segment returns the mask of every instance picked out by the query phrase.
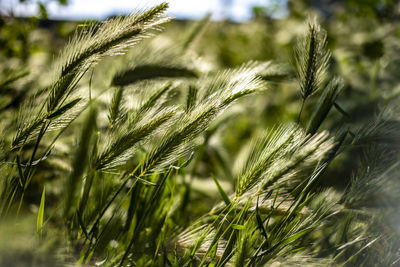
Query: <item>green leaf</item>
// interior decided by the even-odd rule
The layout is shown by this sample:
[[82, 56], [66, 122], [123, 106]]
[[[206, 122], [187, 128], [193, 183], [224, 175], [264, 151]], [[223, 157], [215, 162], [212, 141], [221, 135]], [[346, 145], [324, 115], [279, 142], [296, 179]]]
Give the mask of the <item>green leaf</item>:
[[238, 230], [243, 230], [245, 228], [244, 225], [233, 224], [232, 227], [233, 229]]
[[45, 199], [45, 188], [44, 186], [41, 198], [41, 200], [38, 212], [37, 219], [37, 234], [38, 232], [41, 237], [42, 232], [43, 222], [44, 215]]
[[[260, 197], [257, 197], [256, 210], [256, 216], [258, 227], [265, 239], [266, 240], [268, 240], [268, 236], [264, 226], [263, 221], [259, 213], [259, 207], [258, 202], [259, 204], [259, 200], [258, 198]], [[270, 191], [271, 193], [273, 192], [271, 191]]]
[[[85, 119], [84, 124], [80, 127], [82, 127], [79, 140], [79, 144], [75, 150], [72, 165], [72, 171], [66, 182], [65, 191], [66, 196], [65, 201], [65, 208], [64, 212], [65, 216], [70, 216], [74, 207], [76, 206], [76, 202], [80, 191], [80, 186], [82, 182], [82, 178], [84, 174], [87, 169], [87, 163], [89, 162], [90, 152], [90, 146], [94, 137], [94, 133], [96, 128], [96, 121], [97, 111], [95, 108], [91, 108], [89, 113]], [[90, 175], [86, 178], [85, 187], [86, 188], [91, 176]], [[82, 204], [87, 204], [84, 200]]]
[[290, 243], [295, 241], [305, 235], [309, 233], [312, 229], [313, 228], [308, 228], [304, 230], [296, 233], [290, 236], [286, 239], [279, 245], [284, 246]]
[[214, 176], [215, 175], [211, 175], [211, 176], [215, 183], [222, 198], [226, 204], [227, 205], [229, 205], [231, 202], [228, 196], [221, 186], [218, 181]]
[[339, 79], [335, 78], [328, 84], [320, 98], [318, 105], [313, 113], [311, 118], [307, 127], [307, 133], [314, 134], [318, 129], [327, 116], [330, 110], [334, 104], [342, 88], [342, 83]]

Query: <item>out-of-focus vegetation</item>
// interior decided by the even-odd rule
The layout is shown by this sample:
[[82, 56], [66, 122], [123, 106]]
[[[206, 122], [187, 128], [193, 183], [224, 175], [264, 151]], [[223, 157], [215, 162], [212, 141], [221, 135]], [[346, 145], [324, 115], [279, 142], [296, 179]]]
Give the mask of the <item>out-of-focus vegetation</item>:
[[2, 130], [0, 134], [0, 266], [286, 266], [398, 266], [400, 262], [399, 149], [400, 144], [399, 97], [400, 42], [399, 3], [388, 0], [350, 1], [288, 1], [288, 17], [271, 19], [274, 7], [255, 7], [253, 20], [240, 24], [227, 21], [171, 21], [163, 16], [166, 4], [123, 18], [115, 18], [104, 23], [67, 23], [2, 16], [0, 27], [0, 121]]

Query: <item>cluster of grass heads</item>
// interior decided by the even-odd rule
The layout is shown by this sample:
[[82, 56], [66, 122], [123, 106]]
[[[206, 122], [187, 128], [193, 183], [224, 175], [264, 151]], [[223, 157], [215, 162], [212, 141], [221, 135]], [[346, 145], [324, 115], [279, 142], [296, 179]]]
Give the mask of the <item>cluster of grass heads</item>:
[[[373, 119], [355, 121], [355, 111], [361, 103], [354, 99], [351, 106], [342, 104], [339, 97], [346, 83], [332, 71], [331, 54], [328, 50], [326, 32], [315, 22], [309, 22], [303, 36], [298, 39], [294, 54], [294, 68], [271, 62], [248, 62], [231, 69], [213, 68], [191, 48], [209, 21], [209, 17], [197, 23], [183, 41], [156, 47], [152, 41], [138, 47], [137, 42], [152, 35], [169, 19], [161, 14], [168, 8], [165, 3], [148, 10], [96, 24], [85, 25], [76, 32], [55, 64], [52, 82], [46, 86], [30, 89], [23, 103], [18, 103], [18, 112], [6, 105], [2, 111], [0, 205], [0, 265], [37, 266], [93, 265], [98, 266], [270, 266], [281, 265], [329, 266], [333, 265], [358, 266], [397, 266], [400, 257], [399, 244], [399, 164], [398, 153], [400, 126], [395, 108], [390, 108], [395, 95], [385, 101], [375, 98], [374, 102], [385, 106]], [[252, 133], [251, 142], [235, 138], [236, 154], [224, 148], [226, 132], [235, 130], [231, 123], [239, 112], [246, 112], [245, 106], [257, 103], [256, 98], [270, 98], [277, 84], [292, 84], [299, 107], [291, 122], [283, 120], [270, 127], [258, 127]], [[1, 79], [0, 94], [6, 94], [16, 83], [32, 86], [25, 72], [14, 72]], [[350, 181], [345, 188], [323, 184], [325, 177], [334, 175], [340, 181], [343, 175]], [[335, 173], [336, 165], [353, 163], [355, 157], [358, 162], [345, 173]]]

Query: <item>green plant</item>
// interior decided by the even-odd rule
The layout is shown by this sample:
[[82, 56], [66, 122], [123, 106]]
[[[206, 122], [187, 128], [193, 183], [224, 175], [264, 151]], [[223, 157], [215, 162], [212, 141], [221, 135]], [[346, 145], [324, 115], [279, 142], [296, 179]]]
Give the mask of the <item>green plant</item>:
[[[201, 68], [202, 60], [192, 54], [191, 48], [208, 18], [195, 27], [181, 43], [155, 49], [148, 41], [141, 47], [135, 45], [170, 19], [162, 16], [168, 5], [164, 3], [146, 11], [100, 24], [87, 25], [75, 34], [58, 60], [55, 79], [45, 88], [31, 91], [17, 114], [6, 108], [1, 123], [6, 125], [0, 138], [3, 149], [1, 166], [0, 209], [1, 224], [12, 229], [9, 222], [17, 221], [24, 233], [14, 233], [34, 241], [24, 246], [13, 240], [11, 252], [5, 253], [4, 241], [0, 239], [0, 264], [7, 264], [20, 255], [26, 255], [19, 264], [54, 265], [83, 264], [109, 266], [268, 266], [273, 264], [318, 266], [331, 265], [389, 265], [398, 262], [398, 234], [391, 224], [385, 224], [398, 209], [396, 205], [398, 185], [393, 180], [399, 172], [398, 149], [399, 122], [396, 111], [383, 111], [371, 122], [336, 126], [331, 121], [348, 115], [338, 104], [345, 83], [330, 70], [330, 55], [326, 43], [326, 34], [315, 22], [309, 23], [306, 37], [298, 41], [295, 56], [297, 79], [294, 85], [302, 97], [295, 100], [301, 104], [297, 121], [286, 121], [270, 127], [257, 126], [251, 134], [253, 141], [249, 144], [233, 135], [230, 122], [235, 119], [235, 109], [259, 98], [270, 98], [274, 84], [286, 85], [292, 74], [286, 67], [270, 62], [249, 62], [232, 69]], [[361, 159], [346, 189], [322, 184], [333, 165], [355, 155]], [[25, 77], [15, 72], [0, 83], [1, 90]], [[222, 148], [230, 137], [241, 150], [232, 156]], [[308, 104], [313, 107], [308, 117], [302, 114]], [[39, 206], [34, 217], [29, 209], [33, 203]], [[384, 214], [379, 214], [376, 203], [384, 207]], [[128, 53], [114, 60], [106, 57]], [[200, 182], [206, 183], [206, 191], [201, 189]], [[36, 220], [36, 231], [30, 223]], [[224, 139], [225, 132], [232, 134]]]

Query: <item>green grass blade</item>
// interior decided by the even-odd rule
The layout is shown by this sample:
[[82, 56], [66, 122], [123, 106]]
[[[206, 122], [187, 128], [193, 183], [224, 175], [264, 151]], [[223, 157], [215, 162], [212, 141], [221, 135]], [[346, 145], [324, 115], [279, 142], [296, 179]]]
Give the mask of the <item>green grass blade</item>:
[[44, 215], [45, 201], [45, 188], [44, 186], [42, 193], [40, 204], [37, 216], [37, 233], [40, 235], [38, 236], [42, 236], [42, 231]]
[[230, 205], [231, 203], [231, 202], [228, 196], [218, 181], [214, 175], [211, 175], [211, 176], [217, 187], [220, 194], [226, 205]]

